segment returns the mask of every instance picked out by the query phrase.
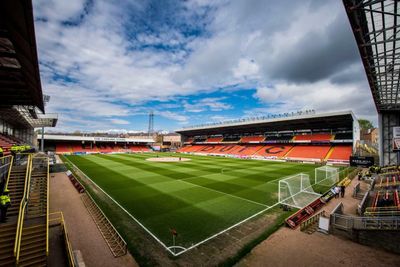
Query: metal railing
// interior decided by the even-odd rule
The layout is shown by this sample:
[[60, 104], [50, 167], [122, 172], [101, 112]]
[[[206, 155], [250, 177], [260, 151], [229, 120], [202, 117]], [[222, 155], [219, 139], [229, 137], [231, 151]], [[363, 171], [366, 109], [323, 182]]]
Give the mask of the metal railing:
[[308, 219], [302, 222], [301, 222], [300, 226], [300, 230], [303, 231], [304, 231], [314, 224], [319, 222], [319, 218], [322, 216], [325, 216], [325, 211], [321, 211]]
[[49, 186], [50, 176], [49, 172], [50, 168], [49, 162], [49, 158], [45, 156], [38, 154], [37, 154], [32, 157], [32, 166], [34, 166], [34, 169], [38, 169], [45, 168], [46, 178], [46, 205], [45, 210], [41, 209], [41, 215], [45, 215], [46, 217], [46, 256], [48, 256], [49, 252]]
[[399, 216], [400, 214], [400, 206], [391, 206], [387, 207], [369, 207], [365, 209], [364, 215], [369, 216]]
[[31, 155], [28, 155], [27, 164], [26, 175], [24, 187], [24, 194], [20, 204], [19, 214], [18, 219], [16, 231], [14, 250], [14, 255], [16, 258], [16, 263], [18, 264], [20, 253], [21, 240], [22, 236], [23, 222], [24, 224], [25, 211], [29, 198], [30, 185], [32, 168], [32, 159]]
[[13, 163], [15, 166], [24, 165], [28, 160], [31, 156], [33, 154], [29, 153], [18, 153], [14, 155], [14, 161]]
[[371, 193], [370, 189], [369, 191], [366, 192], [363, 198], [357, 208], [357, 211], [359, 215], [363, 215], [363, 214], [365, 211], [366, 207], [368, 203], [368, 199]]
[[[12, 167], [13, 163], [13, 156], [9, 155], [8, 156], [0, 157], [0, 180], [5, 179], [5, 183], [4, 188], [5, 190], [7, 188], [10, 177]], [[1, 187], [0, 190], [2, 189]]]
[[75, 267], [75, 262], [72, 247], [71, 242], [70, 242], [68, 233], [67, 226], [64, 219], [63, 213], [60, 211], [56, 212], [54, 212], [49, 214], [49, 217], [54, 217], [56, 218], [49, 219], [48, 222], [51, 222], [56, 221], [58, 225], [59, 224], [60, 224], [62, 228], [63, 238], [64, 236], [65, 247], [67, 255], [68, 261], [68, 265], [71, 267]]
[[359, 230], [400, 230], [400, 216], [376, 217], [356, 217], [347, 215], [339, 214], [331, 214], [331, 224], [333, 227], [348, 230], [354, 229]]
[[357, 197], [361, 190], [361, 187], [360, 183], [356, 183], [358, 184], [353, 188], [353, 192], [352, 195], [355, 199]]
[[[110, 249], [114, 257], [124, 256], [127, 252], [127, 245], [125, 241], [109, 220], [90, 195], [91, 194], [85, 193], [87, 194], [82, 194], [81, 198], [83, 201], [94, 221], [100, 232]], [[101, 220], [96, 219], [97, 215], [101, 217]], [[86, 200], [84, 199], [86, 195]]]

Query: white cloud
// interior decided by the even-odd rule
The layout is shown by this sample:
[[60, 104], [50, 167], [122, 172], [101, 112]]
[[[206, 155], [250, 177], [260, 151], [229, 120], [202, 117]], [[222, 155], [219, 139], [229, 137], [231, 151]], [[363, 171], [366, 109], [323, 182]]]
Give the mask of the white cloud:
[[259, 73], [259, 68], [258, 64], [255, 63], [254, 60], [244, 59], [246, 58], [241, 58], [235, 68], [233, 68], [233, 73], [234, 77], [240, 79], [244, 77], [247, 78], [247, 77], [252, 78], [257, 78]]
[[[200, 0], [184, 2], [186, 13], [174, 16], [174, 20], [183, 20], [187, 27], [196, 26], [199, 14], [206, 18], [201, 26], [205, 33], [197, 36], [185, 36], [180, 28], [168, 28], [167, 23], [159, 23], [160, 32], [154, 33], [150, 30], [141, 31], [140, 27], [152, 23], [153, 19], [143, 11], [147, 2], [130, 1], [117, 4], [106, 1], [94, 1], [92, 6], [83, 0], [59, 1], [34, 1], [35, 16], [40, 19], [35, 23], [44, 93], [52, 96], [47, 111], [66, 113], [66, 121], [60, 123], [60, 127], [70, 128], [73, 123], [93, 129], [104, 129], [89, 117], [107, 118], [99, 121], [125, 126], [130, 122], [125, 118], [133, 114], [145, 114], [145, 103], [156, 100], [167, 101], [180, 96], [197, 96], [181, 102], [185, 112], [168, 110], [177, 107], [170, 104], [159, 105], [157, 113], [163, 117], [181, 123], [187, 123], [191, 120], [184, 112], [197, 113], [205, 111], [221, 111], [235, 109], [228, 101], [220, 98], [210, 98], [198, 99], [198, 95], [231, 86], [251, 88], [257, 87], [254, 97], [268, 104], [268, 110], [282, 112], [286, 109], [313, 108], [321, 111], [344, 109], [353, 109], [362, 116], [375, 116], [374, 108], [366, 82], [342, 85], [335, 84], [329, 80], [337, 73], [345, 73], [358, 64], [338, 57], [340, 62], [333, 62], [337, 53], [344, 55], [347, 50], [358, 53], [337, 35], [347, 24], [341, 1], [324, 1], [318, 5], [305, 1], [262, 1], [258, 0], [238, 1], [218, 1]], [[171, 46], [173, 49], [150, 49], [146, 46]], [[143, 25], [129, 24], [132, 18], [138, 19]], [[346, 40], [354, 41], [350, 34]], [[335, 46], [341, 43], [346, 47]]]
[[257, 90], [254, 96], [255, 97], [263, 101], [264, 102], [271, 102], [277, 100], [279, 97], [279, 91], [272, 88], [268, 88], [264, 86], [257, 88]]
[[166, 111], [162, 111], [157, 113], [157, 115], [158, 115], [171, 120], [177, 121], [182, 124], [184, 124], [188, 123], [188, 117], [180, 114], [176, 112]]
[[225, 99], [225, 97], [216, 97], [214, 98], [211, 97], [207, 98], [203, 98], [194, 102], [193, 104], [188, 103], [187, 101], [183, 101], [183, 106], [186, 112], [190, 112], [194, 113], [203, 112], [208, 110], [215, 111], [219, 111], [232, 109], [233, 107], [229, 104], [223, 102], [221, 101]]
[[114, 124], [121, 125], [126, 125], [130, 124], [130, 122], [126, 120], [118, 119], [110, 119], [109, 121]]
[[327, 80], [322, 81], [310, 84], [292, 84], [282, 83], [276, 84], [274, 88], [268, 88], [262, 87], [258, 89], [255, 95], [258, 99], [266, 104], [267, 108], [249, 110], [247, 115], [257, 115], [269, 113], [278, 113], [309, 109], [314, 109], [318, 112], [328, 112], [342, 110], [353, 110], [359, 117], [367, 118], [376, 122], [377, 118], [375, 114], [370, 110], [374, 105], [369, 90], [364, 83], [364, 86], [357, 84], [340, 85], [334, 84]]

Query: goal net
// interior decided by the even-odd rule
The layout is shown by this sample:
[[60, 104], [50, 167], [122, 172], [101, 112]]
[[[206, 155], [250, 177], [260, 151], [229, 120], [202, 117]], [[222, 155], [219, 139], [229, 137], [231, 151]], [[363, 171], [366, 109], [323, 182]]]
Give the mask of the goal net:
[[303, 208], [322, 195], [315, 193], [310, 183], [310, 178], [308, 174], [300, 173], [295, 175], [285, 178], [279, 181], [279, 190], [278, 195], [279, 199], [279, 203], [290, 206], [298, 208]]
[[329, 187], [339, 182], [339, 172], [338, 168], [329, 166], [321, 166], [323, 167], [316, 168], [315, 171], [315, 184]]

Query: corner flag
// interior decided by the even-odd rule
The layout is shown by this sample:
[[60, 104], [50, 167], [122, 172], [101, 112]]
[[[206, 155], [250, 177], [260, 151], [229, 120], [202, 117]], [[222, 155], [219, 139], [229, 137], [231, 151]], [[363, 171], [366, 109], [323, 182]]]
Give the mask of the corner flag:
[[173, 236], [177, 236], [178, 234], [176, 230], [177, 229], [171, 229], [171, 232]]

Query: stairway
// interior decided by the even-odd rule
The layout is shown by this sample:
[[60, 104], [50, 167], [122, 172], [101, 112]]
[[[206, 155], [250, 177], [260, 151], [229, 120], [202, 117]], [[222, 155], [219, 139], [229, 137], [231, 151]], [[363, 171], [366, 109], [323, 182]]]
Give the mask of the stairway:
[[335, 148], [333, 145], [332, 148], [331, 146], [328, 152], [324, 158], [324, 161], [327, 161], [329, 159]]
[[40, 216], [46, 215], [47, 207], [47, 172], [37, 170], [33, 170], [31, 176], [31, 180], [29, 200], [27, 211], [27, 217], [32, 218]]
[[23, 228], [21, 245], [20, 250], [20, 257], [18, 267], [26, 266], [47, 266], [46, 247], [46, 224], [40, 224]]
[[46, 266], [47, 262], [46, 248], [47, 236], [46, 225], [47, 203], [47, 167], [43, 167], [40, 162], [38, 166], [35, 162], [38, 161], [34, 157], [32, 167], [29, 197], [24, 223], [24, 226], [22, 230], [21, 245], [18, 266]]
[[[281, 157], [282, 158], [286, 158], [294, 148], [295, 146], [294, 145], [285, 153], [286, 154]], [[293, 138], [294, 140], [294, 137]]]
[[7, 187], [8, 190], [9, 188], [10, 193], [9, 193], [11, 201], [11, 205], [8, 210], [7, 215], [7, 217], [18, 216], [19, 209], [20, 207], [20, 203], [23, 197], [24, 193], [24, 186], [26, 173], [26, 169], [27, 165], [23, 165], [25, 166], [13, 166], [11, 170], [9, 181]]
[[13, 254], [15, 239], [16, 230], [17, 224], [15, 223], [7, 223], [5, 224], [1, 224], [0, 229], [0, 266], [14, 266], [15, 259]]

